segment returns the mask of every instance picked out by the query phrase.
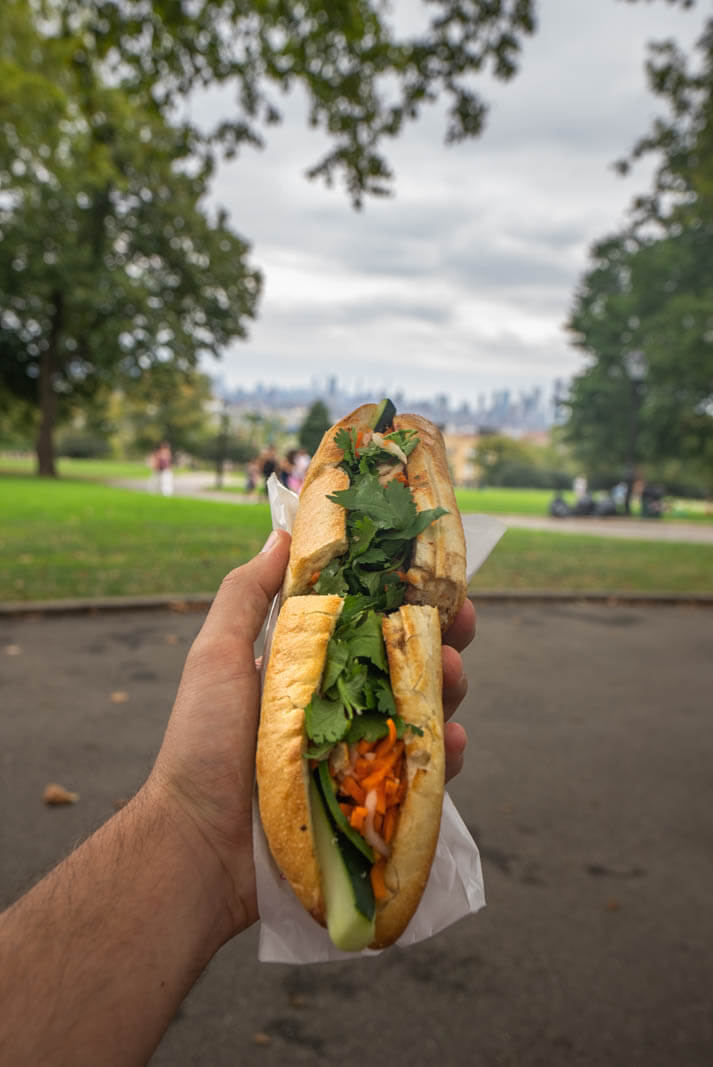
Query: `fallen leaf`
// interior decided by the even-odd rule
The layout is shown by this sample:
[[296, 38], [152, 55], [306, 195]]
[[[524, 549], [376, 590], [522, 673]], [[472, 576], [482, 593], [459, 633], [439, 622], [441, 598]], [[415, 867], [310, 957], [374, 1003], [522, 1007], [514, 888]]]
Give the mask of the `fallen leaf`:
[[112, 703], [119, 704], [127, 702], [129, 699], [129, 694], [124, 691], [115, 691], [111, 693], [110, 699]]
[[79, 799], [78, 793], [68, 791], [65, 787], [57, 783], [49, 783], [45, 788], [43, 794], [43, 800], [46, 805], [55, 806], [67, 805], [76, 803]]

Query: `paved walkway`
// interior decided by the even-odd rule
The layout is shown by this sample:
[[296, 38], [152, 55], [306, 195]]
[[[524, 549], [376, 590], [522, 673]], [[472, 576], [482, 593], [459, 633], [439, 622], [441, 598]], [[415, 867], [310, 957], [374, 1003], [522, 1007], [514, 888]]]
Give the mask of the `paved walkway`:
[[[713, 611], [687, 607], [481, 604], [478, 636], [465, 655], [471, 690], [458, 715], [471, 736], [466, 769], [449, 787], [454, 803], [481, 847], [488, 907], [423, 944], [370, 959], [307, 967], [257, 964], [255, 928], [225, 946], [190, 994], [151, 1061], [152, 1067], [313, 1067], [408, 1063], [409, 1067], [710, 1067], [713, 1044], [713, 805], [710, 800], [713, 730], [709, 696], [713, 685]], [[26, 886], [116, 809], [142, 782], [158, 747], [186, 653], [203, 615], [166, 611], [0, 620], [0, 679], [2, 698], [0, 905]], [[42, 790], [52, 780], [81, 795], [72, 807], [50, 809], [41, 804]]]
[[[560, 533], [572, 533], [628, 539], [693, 543], [713, 545], [713, 523], [697, 522], [630, 519], [615, 517], [605, 519], [572, 517], [561, 519], [547, 517], [515, 515], [498, 515], [508, 527]], [[177, 475], [174, 479], [174, 495], [221, 501], [245, 505], [264, 500], [260, 494], [247, 498], [243, 493], [215, 490], [215, 475], [204, 471]], [[124, 480], [112, 482], [116, 486], [135, 490], [154, 491], [153, 479], [147, 478], [140, 480]], [[242, 486], [242, 480], [233, 480], [226, 475], [226, 484]]]

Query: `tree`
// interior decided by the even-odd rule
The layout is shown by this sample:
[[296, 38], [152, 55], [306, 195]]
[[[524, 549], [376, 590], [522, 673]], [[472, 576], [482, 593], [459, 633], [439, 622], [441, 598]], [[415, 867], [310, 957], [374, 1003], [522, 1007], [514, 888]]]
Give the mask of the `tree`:
[[[191, 141], [185, 130], [167, 124], [146, 94], [132, 93], [103, 81], [98, 68], [86, 59], [81, 39], [67, 31], [46, 41], [37, 29], [29, 54], [34, 60], [39, 44], [48, 45], [46, 70], [34, 70], [34, 81], [44, 89], [57, 75], [61, 93], [53, 96], [59, 114], [58, 131], [37, 144], [30, 138], [25, 166], [25, 144], [18, 142], [13, 153], [8, 137], [0, 148], [0, 307], [0, 353], [5, 391], [24, 398], [37, 394], [41, 415], [37, 437], [38, 473], [54, 475], [53, 432], [59, 415], [73, 403], [94, 399], [124, 377], [130, 379], [161, 365], [186, 374], [202, 352], [218, 355], [231, 339], [245, 335], [245, 320], [254, 313], [260, 276], [245, 264], [247, 245], [229, 230], [224, 213], [210, 220], [201, 205], [208, 191], [209, 170], [191, 163]], [[31, 10], [26, 0], [11, 0], [0, 18], [24, 12], [29, 22]], [[0, 33], [4, 68], [12, 67], [12, 40]]]
[[557, 441], [543, 446], [515, 439], [505, 434], [482, 434], [477, 443], [472, 457], [481, 474], [481, 484], [489, 486], [505, 486], [521, 488], [537, 488], [566, 489], [572, 485], [571, 461]]
[[[636, 144], [629, 158], [618, 165], [625, 173], [638, 158], [653, 152], [659, 157], [650, 194], [636, 197], [628, 230], [597, 243], [591, 253], [592, 266], [577, 289], [568, 325], [575, 344], [589, 355], [589, 365], [572, 383], [567, 434], [592, 473], [615, 466], [631, 480], [636, 462], [660, 466], [670, 460], [679, 460], [700, 471], [713, 491], [713, 137], [713, 19], [708, 19], [693, 58], [687, 56], [672, 42], [653, 44], [647, 69], [652, 90], [669, 105], [669, 118], [658, 118], [651, 132]], [[631, 374], [633, 353], [640, 354], [641, 380]]]
[[202, 456], [205, 440], [215, 438], [215, 401], [212, 382], [207, 375], [194, 371], [179, 375], [165, 364], [160, 364], [144, 372], [137, 380], [129, 382], [125, 388], [112, 396], [110, 415], [115, 427], [115, 433], [125, 451], [144, 455], [152, 451], [163, 441], [167, 441], [174, 450]]
[[[487, 107], [472, 85], [472, 75], [487, 72], [505, 80], [514, 74], [522, 39], [534, 31], [534, 0], [431, 0], [429, 28], [409, 35], [398, 35], [379, 0], [304, 0], [300, 5], [274, 0], [236, 4], [218, 0], [5, 0], [0, 7], [0, 211], [0, 406], [17, 397], [36, 401], [40, 410], [37, 443], [39, 473], [54, 475], [54, 426], [73, 403], [94, 401], [129, 377], [161, 364], [185, 374], [205, 351], [217, 356], [232, 338], [245, 336], [247, 320], [254, 316], [261, 278], [247, 263], [248, 245], [230, 230], [225, 214], [208, 219], [204, 204], [215, 162], [246, 144], [261, 145], [266, 130], [281, 118], [274, 96], [298, 83], [307, 93], [310, 124], [327, 132], [333, 146], [308, 172], [328, 183], [342, 179], [354, 204], [388, 191], [391, 173], [381, 145], [441, 94], [448, 103], [446, 139], [452, 143], [481, 132]], [[235, 87], [236, 114], [205, 132], [181, 118], [181, 102], [195, 89], [217, 84]]]
[[317, 449], [325, 432], [329, 429], [332, 424], [328, 409], [322, 400], [317, 400], [310, 407], [299, 429], [298, 438], [300, 447], [304, 448], [309, 455], [313, 456]]

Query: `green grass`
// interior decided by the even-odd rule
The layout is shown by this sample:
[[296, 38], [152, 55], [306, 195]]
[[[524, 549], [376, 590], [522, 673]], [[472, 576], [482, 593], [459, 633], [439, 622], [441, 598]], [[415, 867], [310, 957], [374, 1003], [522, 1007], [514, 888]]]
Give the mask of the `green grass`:
[[[490, 488], [476, 489], [457, 488], [455, 493], [461, 512], [477, 512], [489, 514], [547, 516], [554, 494], [553, 490], [532, 489]], [[713, 522], [713, 508], [705, 501], [671, 498], [666, 501], [667, 508], [663, 521], [674, 521], [679, 520]], [[564, 498], [572, 507], [575, 500], [573, 493], [563, 493]], [[633, 518], [639, 518], [635, 504]]]
[[[108, 459], [73, 459], [61, 456], [56, 463], [59, 475], [64, 478], [98, 481], [107, 481], [122, 479], [149, 479], [152, 474], [149, 464], [143, 460], [127, 461]], [[33, 457], [25, 456], [20, 457], [0, 456], [0, 476], [7, 474], [33, 475], [35, 471], [35, 461]]]
[[[119, 490], [88, 481], [35, 479], [16, 475], [0, 478], [0, 600], [31, 601], [71, 597], [212, 592], [226, 572], [254, 554], [264, 542], [270, 523], [268, 505], [260, 503], [248, 506]], [[474, 580], [472, 589], [557, 590], [663, 593], [713, 593], [713, 546], [631, 541], [510, 529]]]
[[612, 539], [582, 535], [509, 529], [495, 550], [472, 581], [470, 589], [539, 590], [561, 590], [646, 593], [713, 594], [713, 546], [696, 544]]
[[490, 514], [530, 515], [539, 516], [547, 516], [549, 506], [554, 494], [551, 490], [530, 489], [490, 488], [476, 489], [458, 488], [456, 492], [457, 504], [463, 513], [470, 512]]
[[89, 482], [36, 480], [32, 478], [0, 477], [0, 599], [25, 601], [73, 597], [202, 592], [212, 592], [229, 569], [248, 559], [262, 546], [271, 525], [267, 505], [240, 507], [208, 501], [162, 497], [152, 494], [115, 489]]

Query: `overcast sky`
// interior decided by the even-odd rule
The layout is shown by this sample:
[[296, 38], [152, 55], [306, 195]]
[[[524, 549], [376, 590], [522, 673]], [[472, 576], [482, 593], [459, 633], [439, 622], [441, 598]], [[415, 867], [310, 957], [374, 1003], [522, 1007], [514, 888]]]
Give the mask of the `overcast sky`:
[[[647, 41], [672, 35], [687, 43], [697, 38], [704, 12], [672, 10], [663, 0], [631, 4], [616, 0], [539, 0], [539, 32], [525, 44], [519, 73], [511, 83], [489, 83], [486, 94], [491, 106], [485, 134], [477, 140], [449, 148], [443, 145], [443, 124], [434, 108], [388, 149], [397, 176], [392, 199], [367, 201], [361, 213], [353, 210], [344, 191], [305, 180], [304, 171], [320, 157], [321, 138], [308, 130], [298, 101], [290, 102], [286, 124], [272, 131], [266, 151], [246, 150], [234, 164], [222, 166], [215, 182], [214, 199], [228, 209], [233, 227], [252, 243], [252, 260], [265, 274], [264, 294], [250, 337], [205, 369], [222, 374], [227, 385], [323, 383], [333, 373], [346, 385], [372, 388], [376, 396], [403, 388], [414, 399], [446, 392], [455, 404], [504, 387], [516, 391], [537, 384], [549, 390], [555, 377], [568, 378], [582, 366], [582, 356], [570, 347], [563, 327], [592, 242], [621, 227], [633, 193], [647, 190], [649, 167], [641, 165], [624, 181], [611, 167], [647, 129], [661, 105], [648, 93], [643, 66]], [[416, 0], [396, 0], [397, 8], [419, 6]]]

